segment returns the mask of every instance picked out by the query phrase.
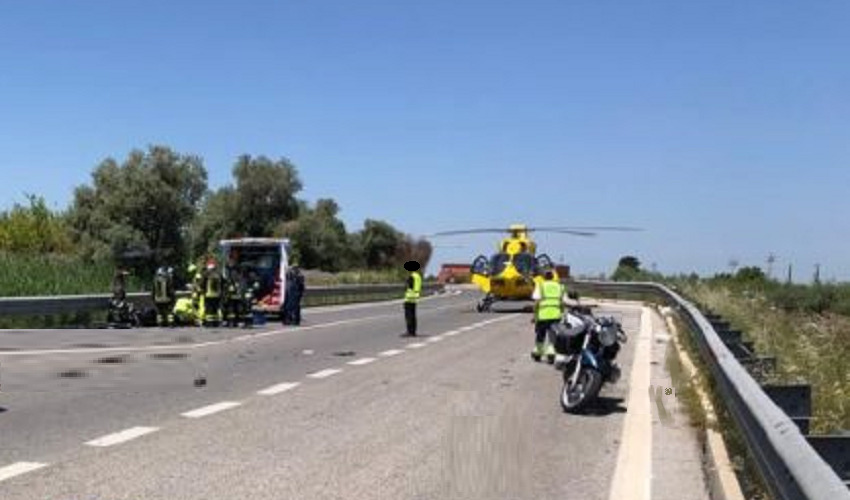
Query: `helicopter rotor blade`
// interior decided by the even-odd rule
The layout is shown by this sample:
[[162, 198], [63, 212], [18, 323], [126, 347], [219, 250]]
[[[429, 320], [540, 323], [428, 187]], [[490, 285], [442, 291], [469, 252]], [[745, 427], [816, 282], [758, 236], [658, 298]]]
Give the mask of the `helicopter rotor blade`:
[[472, 234], [495, 233], [510, 233], [510, 231], [504, 228], [483, 228], [481, 229], [458, 230], [450, 231], [445, 231], [431, 234], [429, 237], [451, 236], [456, 235]]
[[635, 232], [644, 231], [644, 229], [640, 228], [624, 226], [560, 226], [556, 227], [537, 227], [532, 229], [540, 231], [566, 230], [599, 231], [620, 231]]
[[544, 232], [560, 234], [566, 234], [570, 235], [579, 236], [591, 237], [596, 236], [596, 233], [587, 231], [581, 231], [572, 229], [560, 228], [534, 228], [527, 230], [530, 232]]

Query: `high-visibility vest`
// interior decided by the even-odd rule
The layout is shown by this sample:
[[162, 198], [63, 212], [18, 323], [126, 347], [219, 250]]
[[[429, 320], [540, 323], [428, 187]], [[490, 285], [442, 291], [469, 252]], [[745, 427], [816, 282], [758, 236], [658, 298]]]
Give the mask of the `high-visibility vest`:
[[169, 286], [168, 279], [166, 276], [156, 276], [154, 283], [154, 299], [155, 303], [168, 303], [171, 301], [168, 290]]
[[561, 303], [563, 294], [563, 286], [558, 282], [554, 280], [547, 280], [540, 283], [541, 298], [538, 305], [536, 319], [539, 321], [545, 321], [560, 320], [562, 317]]
[[205, 296], [209, 298], [216, 298], [220, 297], [221, 293], [221, 280], [219, 276], [215, 273], [211, 273], [207, 278], [206, 288], [206, 292]]
[[404, 298], [405, 302], [413, 303], [417, 302], [421, 294], [422, 284], [422, 276], [417, 272], [415, 272], [410, 275], [413, 279], [413, 288], [407, 288], [405, 292]]

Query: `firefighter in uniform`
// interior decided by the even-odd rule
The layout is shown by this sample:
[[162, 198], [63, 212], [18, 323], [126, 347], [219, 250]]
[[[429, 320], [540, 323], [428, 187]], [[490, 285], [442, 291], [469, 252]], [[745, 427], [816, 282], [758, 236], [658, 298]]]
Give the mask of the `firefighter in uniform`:
[[244, 300], [243, 287], [243, 280], [241, 275], [235, 266], [231, 266], [228, 270], [226, 284], [224, 302], [224, 316], [225, 324], [230, 327], [236, 327], [243, 316], [242, 309], [242, 305]]
[[220, 311], [223, 288], [221, 275], [217, 268], [215, 261], [211, 259], [207, 263], [206, 269], [203, 275], [203, 313], [202, 317], [204, 323], [213, 324], [220, 324]]
[[191, 303], [195, 324], [201, 327], [203, 316], [203, 275], [196, 264], [190, 263], [187, 269], [189, 277], [191, 281], [191, 288], [192, 292], [191, 297]]
[[404, 268], [410, 273], [406, 283], [406, 287], [404, 297], [404, 308], [406, 327], [406, 333], [402, 336], [416, 336], [417, 330], [416, 306], [421, 294], [422, 286], [422, 276], [418, 271], [421, 265], [415, 261], [409, 261], [404, 264]]
[[536, 285], [532, 297], [535, 302], [534, 310], [535, 336], [535, 347], [530, 356], [537, 362], [545, 355], [549, 364], [554, 363], [556, 355], [554, 346], [549, 338], [550, 328], [559, 322], [563, 318], [564, 296], [564, 286], [554, 278], [554, 274], [551, 270], [547, 270], [544, 275], [544, 281]]
[[176, 300], [176, 292], [174, 287], [173, 272], [171, 268], [160, 267], [157, 271], [154, 280], [153, 299], [157, 312], [157, 326], [174, 326], [174, 317], [173, 310]]
[[242, 319], [246, 328], [252, 326], [254, 322], [253, 311], [253, 307], [257, 304], [259, 297], [260, 284], [256, 274], [253, 270], [248, 272], [248, 275], [244, 282], [243, 290]]

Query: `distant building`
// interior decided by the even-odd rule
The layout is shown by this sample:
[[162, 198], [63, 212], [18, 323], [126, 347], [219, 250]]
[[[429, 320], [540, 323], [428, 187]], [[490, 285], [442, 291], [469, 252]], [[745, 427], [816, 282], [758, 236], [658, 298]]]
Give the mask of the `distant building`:
[[438, 282], [442, 284], [449, 283], [468, 282], [471, 272], [471, 265], [467, 263], [462, 264], [458, 264], [443, 264], [437, 278]]

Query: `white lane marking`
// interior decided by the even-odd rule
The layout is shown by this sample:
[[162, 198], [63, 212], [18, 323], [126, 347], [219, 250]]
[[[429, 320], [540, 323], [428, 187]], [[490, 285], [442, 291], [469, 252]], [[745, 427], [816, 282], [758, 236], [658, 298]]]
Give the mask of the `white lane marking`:
[[[354, 324], [382, 318], [397, 318], [398, 314], [392, 313], [337, 321], [308, 326], [299, 327], [298, 329], [286, 328], [248, 334], [242, 336], [193, 344], [179, 345], [158, 345], [67, 349], [48, 349], [0, 352], [0, 358], [6, 357], [63, 354], [91, 354], [113, 352], [142, 352], [166, 350], [171, 351], [177, 351], [190, 350], [216, 346], [291, 333], [300, 332], [317, 329], [324, 329], [342, 325]], [[435, 312], [446, 309], [463, 309], [464, 303], [436, 307], [429, 309], [423, 309], [421, 313]]]
[[427, 342], [431, 343], [435, 343], [444, 340], [442, 336], [434, 336], [427, 339]]
[[216, 413], [234, 408], [239, 406], [243, 403], [235, 402], [221, 402], [180, 414], [187, 418], [199, 418], [211, 415]]
[[415, 349], [424, 347], [428, 344], [422, 343], [411, 343], [407, 345], [406, 348], [411, 349]]
[[0, 482], [10, 479], [14, 477], [40, 469], [48, 465], [44, 463], [28, 462], [18, 462], [13, 464], [0, 468]]
[[389, 357], [394, 356], [400, 354], [404, 352], [403, 350], [396, 349], [392, 349], [390, 350], [384, 351], [378, 354], [381, 356], [384, 357]]
[[272, 386], [262, 390], [258, 391], [257, 394], [265, 396], [269, 396], [278, 394], [284, 392], [288, 391], [300, 385], [297, 381], [292, 383], [283, 383]]
[[360, 366], [368, 364], [373, 362], [376, 361], [376, 358], [367, 358], [369, 357], [348, 362], [347, 364], [355, 366]]
[[326, 378], [339, 373], [343, 371], [340, 369], [326, 369], [318, 372], [312, 373], [307, 376], [317, 379], [321, 379]]
[[462, 333], [458, 330], [452, 330], [444, 333], [443, 336], [448, 337], [454, 336], [460, 334], [458, 333]]
[[159, 430], [157, 427], [134, 427], [122, 431], [100, 437], [85, 443], [86, 445], [98, 447], [106, 447], [124, 443]]
[[650, 353], [653, 335], [650, 309], [644, 306], [641, 316], [640, 333], [637, 340], [631, 373], [629, 395], [627, 407], [616, 468], [609, 498], [613, 500], [625, 499], [634, 500], [651, 500], [652, 448], [652, 420], [650, 399], [646, 397], [646, 389], [650, 384]]

